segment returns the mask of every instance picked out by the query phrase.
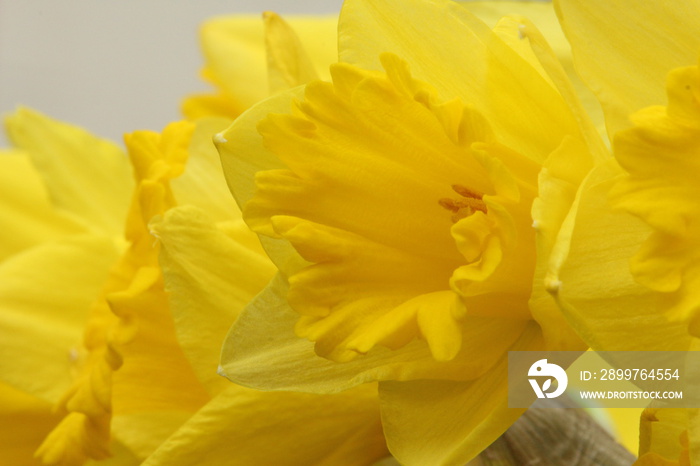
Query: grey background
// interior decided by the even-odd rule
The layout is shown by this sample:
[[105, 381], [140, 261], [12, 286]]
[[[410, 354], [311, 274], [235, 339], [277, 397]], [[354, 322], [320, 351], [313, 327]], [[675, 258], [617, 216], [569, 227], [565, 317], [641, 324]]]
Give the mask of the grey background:
[[[32, 107], [49, 115], [82, 126], [99, 135], [121, 143], [122, 134], [138, 129], [160, 130], [166, 124], [180, 117], [178, 107], [182, 97], [189, 93], [209, 89], [197, 76], [203, 63], [197, 39], [197, 26], [208, 17], [237, 13], [258, 13], [268, 10], [284, 13], [338, 13], [343, 0], [200, 0], [196, 1], [166, 0], [0, 0], [0, 115], [10, 112], [20, 104]], [[4, 135], [0, 139], [0, 148], [7, 145]]]

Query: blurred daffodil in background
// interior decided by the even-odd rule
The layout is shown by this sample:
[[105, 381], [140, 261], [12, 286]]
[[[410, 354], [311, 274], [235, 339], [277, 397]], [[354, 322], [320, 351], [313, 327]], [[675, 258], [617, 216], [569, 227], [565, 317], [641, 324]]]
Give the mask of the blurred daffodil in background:
[[[2, 263], [9, 280], [3, 280], [3, 353], [20, 355], [4, 360], [3, 381], [20, 390], [7, 402], [23, 398], [27, 409], [44, 406], [34, 426], [55, 426], [36, 453], [44, 464], [82, 464], [86, 459], [105, 460], [112, 451], [118, 464], [137, 464], [148, 457], [149, 464], [190, 464], [194, 457], [201, 464], [307, 463], [332, 465], [334, 454], [361, 465], [386, 455], [374, 388], [370, 386], [336, 396], [262, 393], [235, 386], [216, 375], [219, 348], [228, 327], [243, 304], [255, 295], [271, 275], [272, 267], [262, 253], [254, 236], [243, 225], [230, 198], [213, 202], [205, 196], [226, 188], [209, 136], [222, 122], [200, 120], [197, 126], [184, 122], [168, 126], [163, 133], [135, 132], [126, 139], [137, 182], [126, 222], [126, 236], [104, 234], [87, 215], [78, 217], [71, 205], [46, 207], [47, 218], [75, 215], [76, 233], [57, 230], [54, 238], [26, 248]], [[43, 155], [33, 144], [39, 143], [53, 150], [69, 144], [70, 150], [61, 151], [62, 162], [80, 168], [80, 161], [94, 159], [97, 148], [117, 148], [88, 134], [28, 110], [20, 110], [7, 124], [16, 146], [38, 158]], [[290, 448], [263, 449], [259, 446], [282, 433]], [[32, 456], [32, 444], [17, 449], [18, 465]], [[170, 180], [182, 174], [189, 155], [192, 170], [170, 188]], [[57, 175], [52, 177], [57, 195], [67, 197]], [[27, 180], [43, 181], [27, 162]], [[295, 435], [288, 430], [302, 421], [308, 429]], [[92, 165], [85, 163], [86, 179], [96, 180]], [[27, 289], [39, 286], [54, 293], [27, 293]], [[52, 414], [47, 403], [58, 403], [59, 411]], [[314, 429], [325, 434], [320, 438], [307, 437]], [[174, 209], [176, 196], [188, 205]], [[35, 199], [46, 202], [45, 192], [38, 192]], [[96, 188], [95, 207], [102, 201]], [[105, 177], [118, 172], [102, 169]], [[228, 259], [214, 267], [214, 260]]]
[[211, 136], [231, 122], [220, 118], [198, 118], [195, 123], [173, 123], [160, 134], [141, 130], [126, 136], [129, 160], [116, 145], [25, 108], [7, 119], [7, 129], [15, 149], [0, 160], [7, 165], [4, 202], [11, 208], [7, 224], [20, 231], [7, 230], [3, 287], [3, 383], [3, 423], [12, 419], [32, 419], [32, 425], [5, 438], [11, 464], [29, 464], [34, 453], [42, 464], [83, 464], [87, 459], [132, 464], [194, 464], [338, 464], [367, 464], [388, 455], [380, 425], [376, 387], [368, 386], [336, 395], [323, 396], [291, 393], [262, 393], [231, 384], [216, 374], [221, 342], [238, 312], [268, 281], [273, 269], [227, 191]]

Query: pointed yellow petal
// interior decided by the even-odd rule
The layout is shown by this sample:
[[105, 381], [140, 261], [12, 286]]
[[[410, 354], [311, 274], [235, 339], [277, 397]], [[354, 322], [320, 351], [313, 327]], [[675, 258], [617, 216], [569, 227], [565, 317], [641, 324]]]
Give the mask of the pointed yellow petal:
[[189, 148], [189, 153], [186, 170], [181, 176], [171, 181], [171, 186], [175, 197], [179, 205], [191, 204], [203, 209], [216, 221], [226, 221], [240, 216], [239, 210], [230, 192], [227, 188], [222, 169], [220, 158], [212, 140], [213, 135], [225, 129], [230, 125], [231, 121], [227, 119], [210, 117], [200, 119], [195, 122], [196, 126]]
[[35, 111], [22, 108], [6, 119], [7, 135], [14, 145], [26, 151], [44, 178], [48, 191], [55, 205], [84, 218], [102, 233], [117, 235], [121, 234], [133, 184], [127, 159], [122, 150], [111, 142], [95, 137], [84, 130], [49, 118]]
[[117, 251], [111, 240], [97, 237], [78, 237], [44, 244], [12, 257], [0, 264], [0, 300], [3, 306], [0, 328], [0, 343], [3, 356], [0, 360], [0, 376], [6, 382], [40, 398], [55, 402], [71, 383], [77, 363], [81, 336], [90, 305], [98, 296], [109, 269], [117, 257]]
[[[206, 61], [205, 75], [222, 91], [221, 101], [226, 103], [216, 107], [235, 108], [235, 114], [227, 114], [231, 119], [269, 95], [268, 72], [265, 35], [263, 19], [259, 16], [242, 15], [235, 17], [223, 17], [212, 20], [204, 24], [200, 32], [202, 47]], [[308, 63], [322, 79], [329, 79], [328, 66], [335, 61], [337, 56], [336, 43], [337, 18], [333, 17], [297, 17], [291, 16], [285, 20], [298, 38], [297, 51], [304, 49], [309, 58]], [[214, 101], [204, 102], [188, 103], [190, 110], [196, 105], [201, 115], [204, 105], [211, 108]], [[278, 65], [290, 62], [278, 56], [271, 60]], [[274, 52], [280, 52], [280, 48], [274, 48]], [[274, 67], [278, 72], [280, 67]], [[277, 43], [278, 39], [272, 41]]]
[[[480, 378], [470, 382], [423, 380], [404, 382], [380, 382], [380, 398], [384, 430], [390, 450], [400, 463], [408, 465], [446, 464], [465, 464], [493, 442], [522, 414], [524, 410], [507, 408], [507, 356], [503, 356], [499, 362]], [[511, 349], [513, 351], [527, 351], [542, 347], [541, 335], [535, 324], [531, 325]]]
[[[263, 23], [257, 14], [235, 17], [222, 17], [205, 22], [200, 29], [200, 40], [206, 63], [205, 74], [236, 105], [238, 114], [267, 96], [266, 77], [266, 64]], [[237, 115], [230, 115], [231, 119]]]
[[354, 0], [344, 3], [339, 25], [340, 60], [371, 70], [381, 70], [379, 59], [380, 53], [391, 52], [408, 62], [415, 77], [434, 86], [440, 99], [449, 100], [457, 97], [472, 105], [488, 119], [502, 143], [530, 158], [540, 162], [556, 147], [564, 134], [579, 134], [573, 117], [559, 93], [530, 65], [491, 31], [486, 25], [461, 7], [445, 0], [420, 1], [416, 0]]
[[214, 142], [219, 152], [227, 182], [238, 204], [243, 205], [251, 199], [255, 192], [255, 174], [259, 171], [284, 168], [284, 164], [271, 152], [264, 147], [263, 140], [256, 127], [259, 121], [269, 114], [284, 113], [288, 112], [294, 100], [304, 94], [301, 87], [267, 99], [252, 108], [239, 118], [235, 120], [231, 126], [214, 137]]
[[[494, 30], [501, 38], [518, 52], [542, 74], [544, 78], [558, 90], [571, 110], [582, 131], [582, 139], [585, 143], [594, 160], [602, 161], [610, 157], [609, 153], [602, 140], [594, 123], [593, 118], [597, 120], [599, 126], [602, 122], [602, 116], [599, 105], [591, 106], [591, 94], [582, 88], [580, 80], [577, 75], [560, 63], [560, 57], [557, 56], [535, 24], [527, 18], [510, 16], [502, 19]], [[567, 54], [568, 62], [570, 64], [570, 54]], [[584, 107], [584, 102], [588, 102], [588, 106]]]
[[[528, 19], [537, 27], [553, 50], [557, 60], [565, 72], [584, 108], [586, 113], [592, 120], [599, 134], [605, 136], [604, 118], [600, 105], [595, 96], [585, 85], [575, 70], [572, 57], [571, 48], [561, 28], [554, 10], [550, 2], [515, 1], [470, 1], [459, 3], [489, 25], [499, 37], [521, 54], [531, 31], [530, 27], [521, 28], [519, 24], [514, 29], [504, 28], [505, 24], [499, 21], [503, 17], [521, 16]], [[522, 23], [519, 17], [518, 22]], [[530, 54], [526, 49], [525, 53]]]
[[307, 54], [294, 30], [277, 14], [270, 12], [264, 12], [263, 17], [265, 28], [265, 39], [268, 68], [268, 81], [271, 95], [284, 90], [302, 85], [319, 78], [311, 60]]
[[648, 106], [661, 104], [665, 101], [664, 88], [666, 74], [674, 68], [696, 64], [700, 46], [700, 37], [695, 33], [700, 27], [700, 3], [695, 1], [685, 2], [647, 2], [631, 4], [601, 0], [583, 1], [571, 0], [557, 0], [555, 4], [562, 26], [572, 46], [576, 66], [584, 80], [597, 95], [604, 109], [609, 134], [613, 134], [629, 125], [628, 115]]
[[49, 240], [69, 235], [78, 234], [86, 231], [79, 218], [54, 208], [43, 181], [25, 153], [18, 151], [0, 153], [0, 206], [0, 224], [4, 225], [0, 233], [0, 261], [22, 250]]
[[[213, 395], [230, 382], [216, 374], [221, 347], [227, 332], [244, 306], [259, 292], [263, 289], [274, 273], [275, 269], [271, 262], [257, 251], [251, 249], [242, 241], [232, 239], [214, 225], [204, 213], [196, 208], [185, 206], [169, 210], [161, 220], [150, 223], [153, 233], [160, 240], [162, 247], [160, 259], [179, 343], [189, 360], [199, 379]], [[248, 230], [249, 240], [257, 241], [255, 235]]]
[[[220, 154], [225, 177], [229, 187], [239, 206], [243, 205], [251, 199], [255, 192], [255, 174], [260, 171], [285, 167], [282, 162], [271, 152], [264, 147], [263, 140], [256, 128], [259, 121], [263, 119], [268, 113], [284, 113], [288, 111], [294, 99], [303, 94], [303, 88], [297, 88], [268, 99], [252, 108], [237, 120], [225, 131], [216, 135], [214, 141]], [[291, 273], [292, 270], [298, 269], [301, 258], [287, 241], [267, 239], [262, 242], [273, 262], [281, 271]]]
[[144, 464], [148, 466], [201, 464], [214, 466], [223, 464], [243, 466], [257, 464], [293, 465], [308, 464], [329, 466], [339, 464], [360, 466], [370, 464], [388, 454], [382, 433], [376, 391], [373, 386], [365, 386], [334, 395], [311, 395], [307, 394], [258, 392], [240, 387], [231, 386], [208, 404], [152, 455]]

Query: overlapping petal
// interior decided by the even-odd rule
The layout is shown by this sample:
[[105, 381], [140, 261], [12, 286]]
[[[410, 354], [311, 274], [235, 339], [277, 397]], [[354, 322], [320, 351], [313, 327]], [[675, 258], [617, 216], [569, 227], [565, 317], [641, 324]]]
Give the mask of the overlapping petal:
[[242, 230], [246, 235], [237, 234], [233, 237], [226, 234], [226, 230], [218, 228], [202, 211], [190, 206], [183, 206], [169, 211], [163, 218], [154, 220], [151, 224], [151, 229], [162, 245], [161, 261], [169, 295], [169, 301], [179, 344], [187, 356], [201, 383], [205, 385], [210, 393], [215, 394], [228, 384], [223, 378], [217, 375], [219, 355], [227, 331], [247, 302], [262, 289], [273, 274], [273, 266], [261, 251], [256, 252], [253, 242], [258, 241], [250, 231]]
[[609, 134], [614, 135], [617, 131], [630, 126], [629, 116], [640, 109], [653, 105], [660, 105], [665, 101], [664, 88], [665, 77], [670, 70], [695, 63], [700, 49], [700, 40], [695, 32], [700, 26], [700, 6], [696, 1], [670, 3], [661, 1], [651, 1], [642, 3], [595, 1], [556, 0], [555, 5], [564, 31], [571, 44], [575, 65], [581, 76], [598, 98], [604, 110]]
[[27, 154], [19, 150], [5, 152], [0, 154], [0, 197], [2, 204], [0, 211], [0, 220], [2, 227], [0, 246], [0, 259], [4, 259], [23, 250], [52, 239], [84, 233], [86, 228], [81, 219], [68, 213], [55, 210], [45, 186], [43, 180], [32, 164]]
[[[125, 218], [133, 183], [127, 160], [122, 150], [112, 142], [99, 138], [80, 128], [56, 121], [27, 108], [21, 108], [5, 120], [8, 137], [16, 147], [25, 151], [41, 174], [46, 184], [47, 190], [55, 206], [66, 210], [86, 220], [89, 227], [100, 233], [119, 235]], [[93, 151], [91, 157], [83, 157], [87, 146]], [[85, 196], [86, 191], [92, 195]]]
[[218, 88], [218, 94], [205, 94], [188, 98], [183, 104], [183, 112], [191, 119], [215, 116], [233, 118], [244, 112], [247, 108], [267, 97], [271, 90], [277, 91], [293, 85], [294, 80], [301, 80], [300, 85], [309, 77], [316, 76], [327, 79], [328, 65], [336, 61], [336, 39], [337, 17], [319, 17], [289, 16], [284, 20], [272, 13], [266, 13], [264, 19], [260, 16], [222, 17], [208, 21], [201, 27], [200, 36], [206, 63], [202, 75]]
[[[367, 465], [388, 455], [378, 412], [378, 403], [375, 386], [364, 386], [336, 395], [313, 395], [297, 393], [267, 393], [231, 386], [216, 397], [155, 452], [144, 464], [149, 466], [198, 464], [207, 465], [229, 464], [234, 465], [265, 464], [293, 465], [298, 464], [329, 465]], [[269, 442], [274, 437], [274, 446]]]

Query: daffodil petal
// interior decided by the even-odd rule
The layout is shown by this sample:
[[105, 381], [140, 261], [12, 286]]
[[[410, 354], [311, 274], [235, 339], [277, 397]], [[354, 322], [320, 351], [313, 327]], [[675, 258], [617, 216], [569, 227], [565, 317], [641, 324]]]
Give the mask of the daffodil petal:
[[338, 19], [336, 15], [301, 16], [291, 15], [284, 15], [283, 17], [298, 37], [300, 42], [310, 59], [315, 71], [320, 79], [326, 81], [330, 80], [329, 66], [333, 63], [337, 62], [338, 57], [337, 44], [337, 39]]
[[[190, 205], [171, 209], [161, 219], [153, 221], [150, 225], [152, 232], [160, 241], [162, 246], [160, 260], [175, 326], [178, 341], [199, 379], [213, 395], [229, 382], [216, 374], [221, 347], [228, 330], [246, 304], [263, 289], [274, 273], [274, 265], [259, 252], [246, 246], [245, 242], [230, 238], [211, 221], [204, 212]], [[255, 235], [248, 230], [249, 241], [257, 241]]]
[[555, 148], [565, 134], [578, 134], [577, 126], [562, 97], [537, 71], [479, 20], [460, 6], [445, 0], [420, 1], [416, 0], [352, 0], [344, 3], [339, 24], [339, 40], [340, 60], [370, 70], [381, 70], [379, 58], [382, 53], [391, 52], [408, 62], [415, 77], [434, 86], [440, 99], [448, 100], [458, 97], [484, 114], [502, 143], [535, 161], [542, 162], [549, 152]]
[[[245, 205], [255, 194], [255, 174], [260, 171], [285, 168], [284, 164], [279, 160], [277, 156], [265, 148], [262, 136], [258, 133], [257, 128], [259, 121], [269, 114], [287, 113], [290, 109], [294, 100], [302, 96], [304, 91], [302, 86], [262, 101], [237, 118], [229, 128], [217, 134], [214, 138], [214, 142], [220, 154], [224, 173], [229, 187], [239, 205]], [[245, 156], [252, 153], [255, 156]]]
[[[237, 114], [268, 96], [267, 63], [264, 23], [261, 17], [241, 15], [234, 17], [222, 17], [208, 21], [201, 27], [200, 38], [206, 61], [205, 75], [219, 87], [237, 110]], [[301, 46], [307, 51], [315, 70], [322, 79], [328, 79], [328, 65], [336, 61], [336, 37], [337, 19], [333, 17], [317, 17], [291, 16], [285, 18], [298, 37]]]
[[125, 364], [112, 374], [112, 402], [115, 415], [135, 413], [141, 411], [187, 411], [193, 413], [208, 400], [208, 395], [198, 381], [176, 339], [175, 330], [160, 272], [156, 267], [140, 267], [135, 273], [127, 289], [109, 294], [108, 298], [110, 307], [115, 314], [134, 320], [137, 331], [129, 337], [128, 344], [121, 345], [120, 351]]
[[98, 460], [88, 460], [85, 464], [85, 466], [139, 466], [142, 461], [134, 455], [134, 453], [118, 441], [113, 440], [110, 446], [112, 456], [108, 458], [97, 461]]
[[198, 464], [205, 465], [240, 465], [263, 464], [288, 465], [308, 464], [329, 466], [337, 464], [362, 466], [388, 455], [382, 432], [375, 386], [364, 386], [335, 395], [320, 395], [260, 392], [234, 386], [230, 387], [215, 398], [169, 439], [145, 462], [145, 466]]
[[205, 210], [216, 222], [230, 220], [240, 216], [240, 212], [230, 192], [227, 188], [222, 169], [220, 158], [212, 140], [213, 135], [227, 128], [232, 120], [221, 118], [202, 118], [195, 122], [196, 126], [190, 143], [186, 169], [183, 174], [170, 182], [174, 195], [179, 205], [191, 204]]
[[43, 177], [49, 193], [55, 205], [84, 218], [102, 234], [121, 234], [130, 198], [133, 182], [125, 154], [118, 146], [106, 140], [98, 138], [80, 128], [51, 119], [30, 109], [22, 108], [5, 120], [8, 136], [15, 146], [26, 151]]
[[118, 251], [110, 239], [83, 236], [43, 244], [8, 259], [0, 265], [0, 300], [3, 304], [3, 312], [0, 316], [0, 346], [3, 356], [0, 360], [0, 377], [3, 381], [28, 393], [55, 403], [72, 382], [78, 355], [81, 336], [90, 306], [98, 296], [110, 267], [117, 258]]
[[[401, 464], [412, 465], [439, 464], [465, 464], [493, 442], [522, 414], [525, 410], [507, 408], [507, 356], [503, 356], [497, 364], [481, 377], [471, 382], [427, 380], [380, 382], [379, 389], [383, 423], [389, 449]], [[511, 349], [515, 351], [526, 351], [542, 347], [541, 335], [535, 324], [531, 325]]]
[[20, 151], [7, 151], [0, 154], [0, 201], [2, 206], [0, 210], [0, 260], [31, 246], [59, 237], [83, 233], [86, 229], [79, 217], [53, 207], [43, 181], [25, 153]]
[[[268, 99], [255, 106], [240, 117], [225, 131], [216, 135], [214, 141], [220, 154], [223, 168], [227, 183], [239, 206], [244, 206], [255, 194], [255, 174], [260, 171], [283, 168], [284, 164], [271, 152], [264, 147], [263, 140], [257, 130], [257, 123], [270, 113], [284, 113], [288, 112], [294, 99], [303, 95], [303, 86]], [[299, 264], [303, 262], [299, 255], [287, 241], [275, 239], [263, 239], [263, 244], [275, 265], [283, 272], [288, 273], [299, 268]]]
[[210, 20], [202, 25], [200, 31], [200, 42], [206, 61], [205, 76], [222, 89], [227, 96], [232, 99], [238, 114], [251, 105], [267, 96], [266, 79], [266, 65], [263, 24], [259, 15], [243, 15], [235, 17], [223, 17]]
[[674, 68], [696, 64], [700, 46], [700, 37], [695, 33], [700, 27], [700, 4], [694, 1], [669, 3], [660, 1], [637, 3], [633, 5], [603, 0], [582, 1], [572, 0], [556, 0], [555, 5], [564, 31], [571, 44], [575, 63], [583, 79], [596, 94], [603, 107], [609, 134], [613, 134], [630, 125], [628, 118], [632, 113], [649, 106], [665, 103], [664, 85], [667, 73]]
[[593, 163], [591, 156], [584, 144], [572, 138], [565, 138], [561, 146], [550, 155], [540, 173], [539, 180], [538, 198], [533, 202], [532, 211], [533, 227], [537, 232], [537, 254], [538, 258], [532, 292], [529, 304], [533, 317], [541, 326], [549, 348], [573, 350], [585, 349], [561, 312], [552, 296], [547, 292], [545, 281], [549, 265], [549, 257], [555, 253], [554, 249], [562, 225], [575, 201], [579, 188], [587, 173], [591, 170]]
[[518, 325], [506, 319], [475, 318], [467, 324], [460, 353], [451, 361], [435, 361], [428, 346], [422, 340], [415, 340], [405, 345], [400, 352], [376, 346], [365, 355], [348, 362], [336, 363], [316, 355], [313, 343], [297, 336], [293, 330], [299, 314], [290, 308], [286, 300], [287, 286], [279, 275], [243, 312], [229, 333], [222, 351], [221, 374], [241, 385], [270, 390], [289, 390], [319, 393], [334, 393], [362, 383], [380, 380], [442, 379], [447, 380], [466, 380], [475, 378], [487, 372], [510, 345], [519, 338], [527, 322]]
[[658, 309], [658, 298], [647, 288], [637, 283], [631, 274], [629, 261], [651, 230], [641, 221], [632, 215], [609, 209], [608, 191], [622, 172], [616, 164], [608, 163], [595, 168], [582, 185], [567, 220], [562, 227], [550, 258], [549, 272], [545, 278], [545, 285], [555, 298], [571, 324], [584, 341], [597, 350], [684, 350], [689, 347], [690, 339], [683, 325], [671, 323]]
[[60, 416], [52, 412], [52, 406], [49, 402], [42, 400], [2, 383], [0, 383], [0, 443], [3, 463], [10, 465], [40, 465], [41, 463], [33, 457], [35, 451], [48, 433], [60, 421]]
[[170, 411], [144, 411], [112, 416], [111, 427], [114, 438], [127, 448], [141, 461], [145, 459], [150, 455], [185, 423], [193, 416], [193, 412], [185, 410], [174, 410]]
[[[571, 48], [563, 32], [550, 2], [516, 1], [471, 1], [458, 3], [474, 14], [493, 28], [495, 33], [511, 46], [518, 44], [514, 49], [522, 54], [527, 41], [523, 40], [528, 38], [530, 32], [527, 27], [516, 24], [514, 29], [504, 28], [505, 24], [499, 21], [503, 17], [516, 15], [524, 17], [530, 20], [542, 34], [553, 51], [557, 61], [561, 66], [580, 100], [585, 112], [592, 121], [599, 134], [605, 137], [604, 117], [600, 105], [595, 96], [583, 82], [574, 68]], [[530, 55], [531, 51], [525, 50], [524, 53]]]
[[220, 118], [231, 118], [240, 114], [242, 110], [240, 105], [225, 96], [217, 94], [207, 94], [203, 93], [190, 95], [181, 102], [181, 112], [188, 120], [197, 120], [201, 118], [217, 117]]
[[689, 428], [689, 410], [685, 409], [670, 408], [660, 409], [648, 408], [641, 414], [639, 431], [640, 435], [640, 446], [639, 453], [640, 457], [650, 453], [660, 456], [669, 460], [677, 460], [681, 453], [681, 444], [680, 440], [681, 434]]
[[[594, 159], [601, 161], [610, 157], [610, 153], [605, 146], [598, 132], [602, 119], [600, 105], [591, 98], [592, 94], [584, 88], [578, 76], [570, 70], [565, 68], [552, 48], [535, 24], [527, 18], [518, 16], [509, 16], [501, 19], [494, 30], [503, 40], [517, 51], [542, 74], [544, 78], [558, 90], [571, 110], [581, 129], [581, 135]], [[599, 122], [596, 127], [592, 118]], [[567, 57], [570, 64], [570, 52]]]
[[271, 95], [284, 90], [302, 85], [319, 78], [311, 60], [306, 52], [293, 28], [278, 15], [271, 12], [264, 12], [263, 17], [265, 28], [265, 40], [267, 53], [268, 73], [268, 81]]
[[[643, 409], [621, 408], [609, 408], [604, 410], [606, 416], [610, 421], [612, 425], [612, 432], [614, 436], [628, 451], [636, 453], [639, 451], [640, 438], [640, 433], [639, 424]], [[598, 411], [594, 407], [593, 410]]]

